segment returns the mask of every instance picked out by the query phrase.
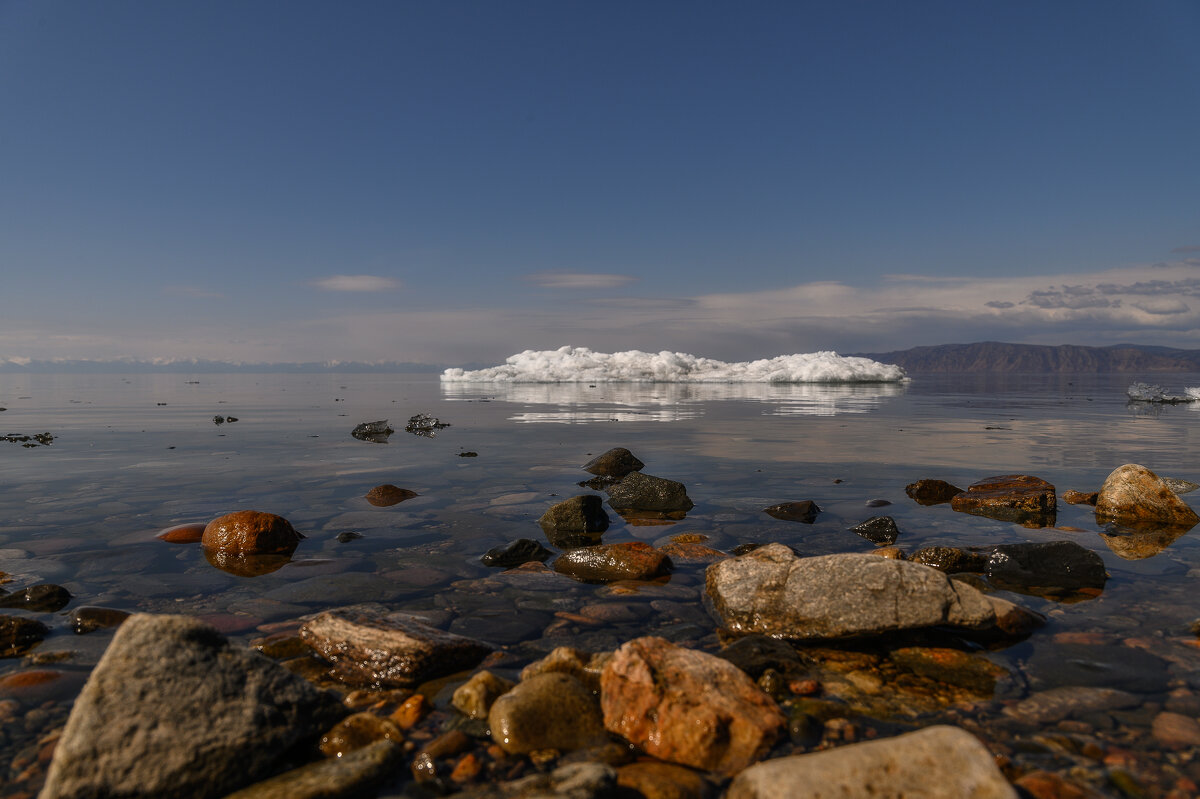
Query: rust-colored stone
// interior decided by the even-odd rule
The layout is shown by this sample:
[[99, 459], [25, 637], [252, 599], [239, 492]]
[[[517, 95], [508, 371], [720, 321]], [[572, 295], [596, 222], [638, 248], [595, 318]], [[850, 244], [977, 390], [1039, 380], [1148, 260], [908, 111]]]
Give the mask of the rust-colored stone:
[[623, 542], [614, 544], [583, 547], [565, 552], [556, 559], [553, 565], [556, 571], [586, 582], [606, 582], [625, 579], [648, 580], [668, 573], [672, 566], [671, 560], [659, 550], [643, 542]]
[[165, 530], [158, 534], [157, 538], [169, 543], [184, 544], [199, 543], [202, 538], [207, 523], [191, 523], [176, 526]]
[[1056, 510], [1056, 499], [1054, 486], [1038, 477], [1027, 475], [1012, 474], [985, 478], [969, 486], [966, 492], [957, 495], [951, 499], [951, 505], [954, 510], [1035, 527], [1054, 526]]
[[203, 533], [201, 542], [205, 549], [228, 554], [248, 555], [271, 554], [290, 555], [296, 548], [303, 536], [295, 530], [287, 520], [274, 514], [251, 510], [241, 510], [221, 516], [208, 523]]

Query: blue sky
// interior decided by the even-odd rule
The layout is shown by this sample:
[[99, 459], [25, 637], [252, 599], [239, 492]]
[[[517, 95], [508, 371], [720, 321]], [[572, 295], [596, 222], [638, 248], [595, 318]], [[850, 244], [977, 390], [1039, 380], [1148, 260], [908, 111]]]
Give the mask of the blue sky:
[[982, 339], [1100, 345], [1125, 341], [1200, 348], [1200, 5], [1193, 2], [490, 2], [75, 2], [0, 0], [0, 358], [205, 358], [236, 361], [387, 360], [447, 363], [494, 362], [526, 348], [668, 349], [733, 360], [818, 350], [873, 351]]

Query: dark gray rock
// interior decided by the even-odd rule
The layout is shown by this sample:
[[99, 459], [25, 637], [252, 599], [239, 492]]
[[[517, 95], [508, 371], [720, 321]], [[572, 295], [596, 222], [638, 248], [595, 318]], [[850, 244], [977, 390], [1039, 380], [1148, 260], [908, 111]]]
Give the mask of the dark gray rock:
[[337, 694], [321, 691], [259, 653], [234, 647], [212, 627], [190, 617], [136, 614], [121, 626], [75, 703], [49, 767], [41, 798], [74, 797], [220, 797], [272, 774], [296, 746], [315, 739], [347, 713]]
[[1102, 559], [1094, 552], [1072, 541], [1055, 541], [995, 546], [990, 552], [985, 575], [996, 586], [1009, 590], [1040, 595], [1074, 592], [1083, 589], [1102, 590], [1108, 577]]
[[814, 522], [821, 510], [817, 504], [810, 500], [804, 500], [777, 504], [764, 509], [765, 513], [775, 518], [788, 521], [793, 521], [810, 524]]
[[522, 538], [505, 545], [488, 550], [480, 559], [484, 565], [496, 567], [511, 568], [531, 561], [544, 562], [552, 553], [541, 544], [531, 539]]
[[361, 423], [354, 428], [351, 433], [352, 437], [359, 440], [374, 443], [387, 443], [389, 436], [395, 432], [393, 428], [389, 425], [387, 420], [380, 420], [378, 421]]
[[1064, 686], [1034, 693], [1014, 705], [1004, 708], [1003, 713], [1007, 716], [1031, 724], [1053, 723], [1073, 716], [1079, 716], [1091, 713], [1138, 706], [1144, 700], [1128, 692], [1113, 688], [1078, 686]]
[[933, 567], [947, 573], [959, 573], [963, 572], [982, 573], [987, 569], [989, 554], [955, 547], [937, 546], [921, 548], [909, 556], [910, 561]]
[[1119, 645], [1072, 644], [1048, 642], [1037, 647], [1025, 666], [1034, 688], [1049, 688], [1065, 686], [1083, 686], [1112, 688], [1143, 693], [1154, 693], [1168, 690], [1169, 674], [1164, 660], [1143, 649]]
[[73, 596], [62, 586], [51, 584], [39, 584], [19, 590], [7, 595], [0, 597], [0, 608], [21, 609], [38, 612], [55, 612], [66, 606]]
[[684, 485], [676, 481], [644, 474], [640, 472], [631, 472], [620, 481], [608, 488], [609, 504], [617, 510], [626, 509], [649, 511], [687, 511], [693, 508], [694, 504], [688, 496]]
[[851, 531], [868, 540], [878, 545], [890, 545], [895, 543], [899, 535], [899, 531], [893, 518], [889, 516], [875, 516], [849, 529]]
[[45, 638], [49, 633], [49, 629], [39, 621], [24, 617], [5, 614], [0, 614], [0, 658], [14, 657], [22, 655]]
[[602, 533], [609, 528], [610, 520], [603, 508], [603, 500], [598, 494], [576, 496], [558, 503], [547, 510], [539, 519], [539, 523], [551, 544], [563, 549], [599, 543]]
[[618, 447], [609, 450], [595, 457], [584, 464], [581, 468], [589, 473], [600, 476], [621, 478], [631, 472], [641, 470], [645, 464], [625, 448]]
[[755, 634], [736, 639], [717, 653], [717, 656], [729, 661], [752, 677], [756, 679], [770, 668], [784, 675], [802, 670], [802, 662], [795, 648], [787, 642], [766, 636]]

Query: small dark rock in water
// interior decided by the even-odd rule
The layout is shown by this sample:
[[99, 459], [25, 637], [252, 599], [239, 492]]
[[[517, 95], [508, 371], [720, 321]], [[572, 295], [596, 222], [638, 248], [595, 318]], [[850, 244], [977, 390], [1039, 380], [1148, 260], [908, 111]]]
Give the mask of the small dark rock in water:
[[47, 446], [51, 444], [55, 437], [48, 432], [30, 435], [24, 434], [8, 434], [0, 437], [0, 440], [12, 443], [20, 443], [23, 447], [32, 448], [40, 445]]
[[955, 496], [963, 492], [962, 490], [942, 480], [930, 479], [922, 479], [906, 486], [905, 490], [907, 495], [919, 504], [928, 506], [948, 502]]
[[128, 612], [116, 609], [86, 606], [77, 608], [70, 613], [69, 617], [72, 629], [77, 634], [86, 634], [96, 630], [110, 628], [118, 626], [130, 616]]
[[964, 572], [981, 573], [987, 570], [988, 562], [988, 554], [954, 547], [940, 546], [933, 546], [920, 549], [909, 556], [910, 561], [933, 567], [947, 573], [955, 573]]
[[408, 489], [403, 489], [391, 484], [382, 484], [371, 489], [365, 496], [367, 500], [371, 505], [379, 507], [389, 507], [417, 496], [417, 493]]
[[1060, 593], [1069, 593], [1083, 589], [1102, 590], [1108, 577], [1103, 562], [1098, 554], [1072, 541], [1054, 541], [995, 546], [991, 551], [985, 574], [993, 584], [1004, 589], [1039, 595], [1052, 595]]
[[598, 491], [607, 491], [608, 488], [620, 481], [620, 478], [602, 476], [598, 476], [577, 483], [578, 486]]
[[497, 567], [510, 568], [532, 561], [544, 562], [552, 553], [538, 542], [531, 539], [522, 538], [500, 547], [496, 547], [486, 552], [480, 559], [484, 565]]
[[474, 451], [466, 451], [458, 453], [458, 457], [478, 457], [478, 453]]
[[378, 421], [361, 423], [355, 427], [351, 433], [352, 437], [359, 440], [374, 443], [387, 443], [389, 436], [395, 432], [389, 425], [387, 420], [382, 420]]
[[231, 416], [227, 416], [226, 418], [226, 422], [230, 423], [234, 423], [238, 421], [239, 421], [238, 417]]
[[22, 609], [41, 612], [53, 612], [59, 610], [68, 604], [72, 596], [65, 588], [52, 584], [38, 584], [20, 590], [0, 598], [0, 608]]
[[576, 496], [558, 503], [547, 510], [539, 519], [539, 523], [551, 544], [561, 548], [584, 546], [599, 543], [601, 534], [609, 527], [610, 519], [603, 509], [601, 497], [593, 494]]
[[889, 516], [877, 516], [869, 519], [855, 526], [850, 528], [851, 531], [878, 545], [889, 545], [894, 544], [898, 537], [899, 531], [893, 518]]
[[762, 546], [762, 544], [758, 542], [745, 542], [736, 546], [730, 550], [731, 554], [735, 556], [740, 556], [750, 552]]
[[221, 415], [214, 415], [213, 420], [214, 424], [219, 425], [226, 423], [226, 418]]
[[776, 504], [764, 509], [764, 512], [773, 517], [778, 519], [812, 524], [821, 510], [814, 501], [808, 500]]
[[640, 472], [631, 472], [607, 490], [610, 505], [617, 510], [627, 509], [649, 511], [689, 511], [695, 506], [688, 496], [684, 485], [676, 481], [644, 474]]
[[405, 431], [421, 437], [435, 437], [438, 431], [450, 426], [449, 423], [442, 422], [438, 419], [428, 414], [421, 413], [411, 417], [405, 427]]
[[607, 451], [585, 463], [581, 468], [594, 475], [621, 478], [631, 472], [641, 470], [645, 464], [625, 448], [617, 447]]
[[892, 504], [889, 500], [876, 498], [869, 500], [865, 503], [867, 507], [881, 507], [886, 506]]
[[362, 534], [352, 531], [345, 531], [337, 535], [336, 540], [340, 543], [347, 543], [363, 538]]
[[49, 634], [49, 629], [39, 621], [19, 616], [0, 615], [0, 658], [16, 657], [24, 654], [41, 641]]

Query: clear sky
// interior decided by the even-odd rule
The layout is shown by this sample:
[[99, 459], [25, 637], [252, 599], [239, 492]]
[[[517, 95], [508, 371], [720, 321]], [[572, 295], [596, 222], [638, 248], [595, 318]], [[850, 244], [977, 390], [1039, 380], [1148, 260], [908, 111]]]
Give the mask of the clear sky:
[[741, 2], [650, 1], [204, 2], [0, 0], [0, 358], [199, 358], [258, 362], [339, 360], [491, 363], [526, 348], [671, 349], [733, 361], [815, 350], [884, 351], [928, 344], [985, 340], [1103, 345], [1122, 341], [1200, 347], [1200, 2], [1085, 0]]

